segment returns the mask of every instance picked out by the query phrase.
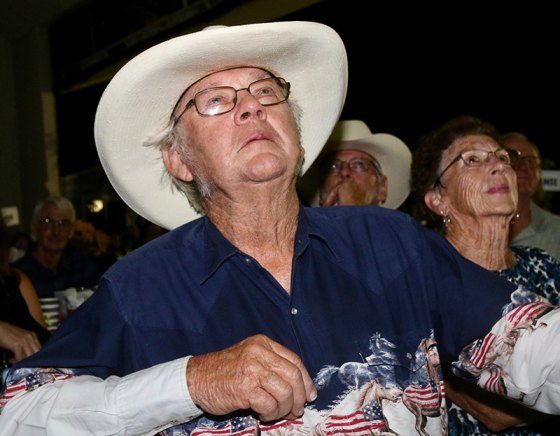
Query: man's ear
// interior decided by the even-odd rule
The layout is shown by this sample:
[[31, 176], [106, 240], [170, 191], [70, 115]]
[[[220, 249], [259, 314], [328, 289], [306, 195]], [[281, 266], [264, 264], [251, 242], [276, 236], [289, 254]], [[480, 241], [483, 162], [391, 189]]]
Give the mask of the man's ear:
[[436, 189], [432, 189], [426, 192], [424, 197], [424, 201], [427, 207], [433, 212], [438, 215], [446, 216], [448, 214], [448, 210], [447, 206], [443, 200], [440, 193]]
[[162, 157], [165, 165], [169, 172], [176, 178], [190, 183], [194, 179], [191, 172], [187, 165], [183, 160], [178, 152], [175, 149], [165, 148], [162, 151]]
[[386, 176], [382, 176], [382, 178], [380, 181], [378, 193], [378, 203], [380, 204], [384, 204], [387, 199], [388, 191], [388, 181]]

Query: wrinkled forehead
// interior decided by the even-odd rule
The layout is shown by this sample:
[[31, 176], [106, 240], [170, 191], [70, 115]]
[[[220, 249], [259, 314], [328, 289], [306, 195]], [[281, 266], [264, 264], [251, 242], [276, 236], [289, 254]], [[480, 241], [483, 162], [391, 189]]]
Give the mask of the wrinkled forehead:
[[492, 151], [502, 146], [496, 140], [489, 136], [477, 134], [478, 135], [467, 135], [459, 138], [453, 141], [448, 148], [443, 151], [448, 151], [448, 154], [454, 154], [459, 153], [463, 151], [470, 150], [485, 150]]
[[372, 154], [358, 149], [346, 148], [344, 149], [336, 149], [330, 152], [325, 156], [325, 160], [332, 160], [336, 159], [343, 160], [347, 160], [355, 158], [376, 159]]
[[266, 68], [254, 66], [245, 65], [241, 66], [235, 66], [205, 73], [201, 77], [197, 78], [191, 83], [186, 85], [185, 89], [179, 98], [176, 107], [183, 99], [190, 98], [200, 91], [207, 88], [219, 86], [230, 86], [226, 81], [227, 80], [240, 75], [245, 75], [252, 81], [268, 77], [275, 77], [279, 76]]
[[64, 209], [60, 207], [56, 204], [51, 202], [47, 202], [42, 207], [39, 214], [41, 218], [49, 217], [52, 218], [67, 218], [71, 215], [69, 211]]
[[275, 75], [268, 70], [259, 67], [247, 66], [240, 67], [230, 68], [210, 73], [195, 81], [189, 88], [195, 89], [199, 87], [203, 88], [210, 86], [220, 85], [224, 81], [230, 80], [239, 76], [246, 77], [250, 80], [256, 80], [273, 76]]

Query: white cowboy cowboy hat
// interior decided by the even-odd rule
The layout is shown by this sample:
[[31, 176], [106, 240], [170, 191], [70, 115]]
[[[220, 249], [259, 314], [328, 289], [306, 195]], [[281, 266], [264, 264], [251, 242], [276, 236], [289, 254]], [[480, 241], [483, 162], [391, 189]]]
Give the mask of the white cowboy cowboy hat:
[[382, 205], [387, 208], [396, 209], [405, 201], [410, 191], [410, 172], [412, 157], [411, 152], [404, 142], [395, 136], [384, 133], [373, 134], [365, 123], [360, 120], [346, 120], [337, 123], [329, 139], [318, 157], [299, 181], [298, 188], [302, 199], [312, 206], [319, 206], [321, 177], [320, 168], [322, 162], [325, 157], [333, 152], [340, 150], [358, 150], [370, 154], [379, 162], [383, 175], [387, 176], [388, 192], [386, 200]]
[[159, 151], [143, 145], [146, 140], [160, 132], [168, 125], [174, 106], [185, 89], [207, 74], [233, 67], [252, 66], [266, 69], [291, 83], [290, 99], [296, 99], [303, 111], [300, 122], [302, 142], [305, 152], [304, 171], [317, 156], [341, 113], [346, 96], [348, 71], [345, 47], [339, 35], [331, 27], [315, 22], [276, 22], [227, 27], [215, 26], [163, 42], [143, 52], [128, 62], [114, 77], [106, 88], [98, 106], [94, 126], [95, 140], [100, 160], [113, 187], [129, 207], [145, 218], [165, 228], [171, 229], [197, 218], [197, 214], [184, 195], [163, 181], [164, 166]]

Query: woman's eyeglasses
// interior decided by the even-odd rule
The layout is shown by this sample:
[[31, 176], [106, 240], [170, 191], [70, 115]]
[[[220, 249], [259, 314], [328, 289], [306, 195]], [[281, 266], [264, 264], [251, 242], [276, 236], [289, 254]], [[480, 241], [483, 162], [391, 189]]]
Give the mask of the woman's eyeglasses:
[[462, 160], [466, 167], [478, 167], [488, 162], [491, 156], [493, 156], [502, 163], [509, 166], [514, 166], [520, 156], [517, 151], [505, 148], [500, 148], [493, 151], [483, 150], [467, 150], [462, 152], [449, 163], [436, 179], [433, 187], [442, 186], [441, 181], [442, 176], [456, 163]]

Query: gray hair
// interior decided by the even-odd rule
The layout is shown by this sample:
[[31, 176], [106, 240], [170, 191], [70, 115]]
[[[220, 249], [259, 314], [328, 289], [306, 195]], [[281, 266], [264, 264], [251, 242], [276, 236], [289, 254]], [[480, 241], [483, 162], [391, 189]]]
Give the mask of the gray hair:
[[68, 213], [70, 222], [74, 223], [76, 219], [76, 214], [75, 209], [71, 201], [67, 197], [57, 196], [51, 195], [40, 200], [35, 206], [33, 210], [33, 220], [36, 221], [40, 218], [43, 208], [48, 204], [53, 204], [59, 209]]
[[[191, 151], [188, 144], [188, 138], [186, 132], [182, 129], [172, 120], [160, 133], [147, 139], [143, 145], [147, 147], [152, 147], [161, 152], [166, 149], [177, 152], [183, 161], [189, 165], [194, 178], [190, 183], [175, 177], [171, 174], [165, 165], [163, 165], [162, 179], [168, 182], [172, 190], [176, 189], [188, 199], [189, 203], [198, 214], [206, 214], [205, 201], [211, 199], [215, 189], [213, 183], [200, 177], [201, 172], [197, 170], [196, 166], [193, 161]], [[304, 149], [301, 143], [301, 128], [300, 124], [302, 109], [295, 99], [290, 99], [288, 103], [298, 130], [299, 144], [301, 155], [296, 168], [296, 174], [300, 175], [304, 161]]]
[[531, 145], [531, 146], [534, 150], [539, 158], [541, 157], [540, 152], [536, 144], [529, 139], [526, 135], [520, 132], [514, 131], [510, 131], [512, 132], [508, 132], [501, 135], [500, 138], [503, 144], [509, 140], [515, 140], [524, 141]]

